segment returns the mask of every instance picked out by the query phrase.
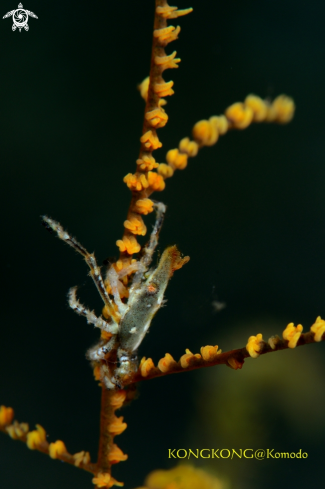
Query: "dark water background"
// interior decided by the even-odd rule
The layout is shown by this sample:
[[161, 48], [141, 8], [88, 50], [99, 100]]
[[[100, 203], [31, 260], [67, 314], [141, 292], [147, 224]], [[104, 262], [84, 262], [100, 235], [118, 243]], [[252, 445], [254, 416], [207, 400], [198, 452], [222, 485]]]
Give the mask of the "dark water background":
[[[90, 251], [95, 250], [99, 262], [118, 252], [114, 242], [121, 236], [130, 196], [121, 178], [136, 168], [144, 105], [135, 88], [149, 70], [154, 1], [30, 2], [23, 5], [40, 18], [29, 20], [30, 32], [11, 32], [11, 18], [0, 23], [1, 241], [2, 275], [1, 310], [0, 403], [14, 407], [17, 420], [45, 426], [51, 442], [62, 438], [71, 453], [89, 449], [94, 460], [97, 449], [100, 393], [83, 353], [97, 339], [97, 333], [67, 307], [66, 294], [70, 286], [80, 284], [82, 301], [99, 312], [102, 306], [80, 257], [40, 227], [40, 214], [46, 213], [64, 224]], [[286, 93], [295, 98], [297, 109], [294, 121], [287, 126], [257, 124], [244, 131], [230, 132], [213, 147], [203, 149], [184, 172], [177, 172], [159, 196], [169, 207], [159, 249], [175, 242], [192, 261], [176, 274], [167, 291], [168, 306], [159, 312], [139, 354], [158, 360], [168, 351], [178, 359], [186, 347], [197, 353], [204, 344], [217, 344], [225, 350], [244, 346], [250, 334], [280, 334], [288, 322], [302, 323], [307, 331], [318, 315], [325, 315], [325, 137], [324, 4], [316, 1], [251, 0], [205, 1], [178, 4], [179, 8], [194, 7], [192, 15], [177, 20], [182, 28], [179, 40], [168, 47], [168, 54], [176, 49], [182, 60], [179, 70], [166, 72], [165, 80], [175, 80], [175, 94], [168, 102], [169, 125], [158, 134], [165, 147], [155, 157], [162, 162], [166, 151], [176, 146], [197, 120], [222, 113], [227, 106], [253, 92], [263, 97]], [[226, 478], [233, 489], [312, 487], [323, 477], [325, 426], [324, 343], [247, 361], [241, 372], [222, 367], [151, 381], [140, 386], [140, 398], [122, 413], [130, 427], [116, 441], [130, 459], [116, 467], [114, 474], [129, 489], [143, 484], [145, 475], [154, 469], [172, 467], [175, 461], [168, 460], [168, 448], [273, 448], [277, 451], [305, 451], [310, 456], [305, 460], [201, 460], [196, 463]], [[0, 438], [0, 488], [27, 489], [92, 488], [90, 475], [31, 451], [3, 434]], [[215, 300], [227, 302], [225, 310], [215, 313], [211, 304]], [[2, 15], [17, 7], [13, 1], [1, 2]]]

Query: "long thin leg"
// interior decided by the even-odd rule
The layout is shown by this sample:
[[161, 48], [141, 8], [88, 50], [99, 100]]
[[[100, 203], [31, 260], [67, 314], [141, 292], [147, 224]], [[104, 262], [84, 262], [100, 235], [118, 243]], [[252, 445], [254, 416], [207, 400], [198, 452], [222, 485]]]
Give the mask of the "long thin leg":
[[109, 353], [117, 347], [117, 339], [116, 335], [113, 335], [110, 339], [110, 340], [105, 343], [102, 339], [99, 343], [88, 350], [86, 355], [89, 360], [98, 362], [98, 361], [102, 360], [106, 360]]
[[115, 323], [118, 323], [119, 317], [115, 310], [107, 292], [105, 288], [103, 279], [101, 275], [100, 269], [97, 264], [95, 257], [93, 253], [90, 254], [87, 250], [63, 229], [61, 225], [57, 222], [51, 219], [46, 216], [42, 216], [43, 223], [49, 230], [49, 228], [55, 231], [59, 238], [75, 249], [78, 253], [82, 255], [90, 269], [90, 274], [101, 296], [104, 303], [107, 307], [110, 314]]
[[156, 219], [154, 227], [151, 233], [150, 238], [148, 242], [143, 249], [143, 255], [140, 261], [146, 268], [150, 265], [152, 260], [153, 254], [158, 243], [159, 234], [162, 227], [163, 222], [166, 211], [166, 205], [160, 202], [154, 202], [154, 206], [156, 210]]
[[143, 255], [140, 262], [139, 270], [135, 273], [130, 290], [130, 296], [137, 287], [141, 281], [143, 276], [143, 273], [147, 270], [151, 263], [155, 249], [158, 243], [159, 234], [162, 227], [163, 222], [166, 211], [166, 207], [163, 203], [155, 202], [154, 204], [156, 211], [156, 219], [155, 224], [151, 233], [149, 240], [143, 249]]
[[77, 314], [86, 318], [88, 323], [92, 324], [102, 330], [114, 334], [118, 334], [118, 326], [114, 323], [110, 323], [110, 324], [101, 318], [99, 318], [95, 315], [93, 311], [89, 311], [84, 305], [80, 303], [76, 296], [77, 287], [74, 287], [69, 290], [68, 297], [68, 301], [69, 305]]

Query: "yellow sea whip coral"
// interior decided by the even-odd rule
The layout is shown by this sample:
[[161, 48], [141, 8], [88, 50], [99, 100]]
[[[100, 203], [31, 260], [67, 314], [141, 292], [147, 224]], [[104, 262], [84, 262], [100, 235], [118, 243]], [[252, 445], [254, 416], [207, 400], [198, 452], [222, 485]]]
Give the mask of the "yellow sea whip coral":
[[199, 149], [205, 146], [211, 146], [216, 143], [221, 135], [225, 135], [230, 129], [246, 129], [251, 123], [268, 122], [283, 124], [290, 122], [293, 117], [295, 109], [295, 105], [292, 99], [285, 95], [280, 95], [271, 102], [252, 94], [247, 96], [244, 102], [238, 102], [228, 107], [223, 115], [216, 116], [212, 116], [207, 120], [198, 121], [194, 126], [192, 131], [193, 137], [192, 142], [188, 137], [181, 140], [178, 147], [167, 152], [166, 157], [167, 165], [162, 163], [158, 166], [158, 171], [165, 179], [171, 177], [176, 169], [181, 170], [186, 168], [188, 162], [188, 158], [196, 156]]
[[[171, 96], [174, 92], [173, 88], [174, 82], [164, 80], [162, 75], [165, 70], [177, 68], [181, 58], [176, 58], [176, 51], [166, 55], [165, 47], [171, 42], [177, 39], [180, 30], [180, 26], [167, 25], [167, 21], [190, 13], [192, 8], [180, 10], [175, 7], [170, 7], [165, 0], [158, 0], [156, 5], [152, 49], [152, 60], [150, 76], [143, 81], [139, 87], [142, 96], [146, 101], [144, 120], [143, 133], [140, 139], [141, 146], [139, 156], [137, 160], [137, 171], [134, 175], [130, 173], [124, 177], [124, 181], [132, 192], [132, 198], [126, 222], [131, 223], [138, 219], [140, 214], [147, 214], [153, 211], [153, 207], [144, 203], [153, 191], [162, 191], [165, 186], [162, 167], [153, 159], [152, 152], [162, 146], [157, 134], [157, 129], [165, 126], [169, 118], [163, 107], [166, 103], [164, 97]], [[126, 225], [122, 240], [116, 241], [122, 255], [126, 253], [130, 255], [139, 251], [138, 246], [129, 247], [121, 245], [125, 237], [136, 234], [145, 234], [145, 227], [141, 226], [141, 233], [136, 226]], [[161, 170], [157, 173], [151, 170], [158, 169], [159, 165]]]

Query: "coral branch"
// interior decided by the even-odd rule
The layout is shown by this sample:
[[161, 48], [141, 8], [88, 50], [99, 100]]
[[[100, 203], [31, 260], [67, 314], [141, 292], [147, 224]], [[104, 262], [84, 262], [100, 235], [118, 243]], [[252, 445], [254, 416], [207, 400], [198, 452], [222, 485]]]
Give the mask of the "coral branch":
[[188, 138], [183, 138], [180, 142], [178, 148], [172, 149], [167, 152], [166, 157], [167, 165], [163, 163], [158, 166], [158, 173], [165, 179], [173, 175], [175, 170], [182, 170], [186, 168], [189, 157], [193, 157], [197, 155], [199, 149], [205, 146], [212, 146], [217, 142], [220, 136], [225, 134], [231, 129], [237, 129], [239, 130], [247, 128], [251, 123], [268, 122], [283, 124], [290, 122], [294, 115], [295, 105], [292, 99], [285, 95], [280, 95], [274, 99], [272, 103], [267, 100], [263, 100], [259, 97], [251, 94], [246, 97], [244, 102], [238, 102], [233, 104], [225, 110], [224, 115], [210, 117], [208, 120], [202, 120], [197, 122], [194, 126], [192, 131], [194, 140], [192, 141]]
[[[88, 452], [82, 451], [72, 455], [68, 451], [63, 441], [59, 440], [53, 443], [47, 443], [46, 432], [42, 426], [36, 424], [36, 430], [29, 431], [29, 427], [27, 423], [20, 423], [17, 421], [13, 421], [14, 413], [12, 408], [3, 406], [0, 407], [0, 431], [9, 435], [12, 439], [19, 440], [25, 443], [29, 449], [36, 450], [48, 455], [53, 459], [57, 459], [73, 465], [78, 468], [88, 471], [95, 475], [93, 482], [99, 487], [110, 487], [114, 485], [124, 485], [111, 477], [110, 471], [111, 465], [127, 460], [127, 456], [113, 442], [115, 436], [123, 432], [127, 426], [122, 417], [118, 418], [114, 415], [117, 409], [121, 408], [127, 397], [126, 391], [113, 392], [102, 386], [102, 400], [101, 413], [100, 436], [98, 460], [96, 464], [90, 462], [90, 456]], [[130, 392], [132, 396], [132, 389]]]
[[73, 455], [68, 452], [64, 443], [60, 440], [53, 443], [48, 443], [46, 439], [46, 432], [40, 425], [36, 425], [36, 430], [30, 431], [27, 423], [20, 423], [17, 421], [13, 421], [13, 412], [12, 408], [6, 408], [5, 406], [1, 406], [0, 411], [0, 431], [1, 431], [9, 435], [12, 439], [21, 441], [26, 444], [29, 449], [40, 451], [54, 459], [58, 459], [79, 468], [94, 474], [97, 472], [97, 464], [90, 463], [90, 456], [88, 452], [83, 451]]
[[[132, 192], [132, 197], [122, 239], [116, 242], [120, 250], [120, 259], [128, 260], [131, 255], [140, 251], [140, 246], [133, 235], [146, 235], [146, 229], [140, 215], [154, 211], [148, 202], [148, 197], [155, 191], [162, 191], [165, 186], [162, 176], [153, 171], [158, 165], [151, 153], [162, 146], [157, 135], [157, 129], [166, 126], [168, 116], [163, 107], [167, 102], [163, 98], [174, 94], [172, 81], [165, 81], [162, 76], [163, 72], [167, 69], [177, 68], [181, 58], [176, 58], [176, 51], [168, 55], [165, 51], [165, 46], [176, 39], [180, 31], [180, 27], [168, 26], [167, 21], [190, 13], [192, 8], [180, 10], [175, 7], [169, 6], [166, 0], [155, 0], [155, 12], [151, 59], [150, 75], [148, 79], [144, 80], [139, 88], [143, 97], [146, 101], [139, 157], [137, 161], [137, 170], [135, 174], [130, 173], [124, 177], [124, 181]], [[132, 246], [128, 245], [132, 238]]]
[[267, 342], [263, 341], [261, 334], [249, 338], [246, 347], [222, 353], [217, 346], [206, 346], [201, 348], [201, 354], [194, 354], [188, 350], [180, 359], [177, 363], [168, 352], [158, 363], [158, 367], [155, 366], [151, 358], [147, 359], [143, 358], [140, 364], [139, 370], [130, 383], [134, 383], [176, 373], [187, 372], [192, 370], [224, 364], [236, 370], [241, 369], [246, 358], [250, 357], [255, 358], [264, 354], [317, 342], [325, 340], [325, 321], [318, 317], [308, 333], [301, 334], [302, 326], [298, 325], [295, 329], [292, 322], [287, 326], [283, 332], [283, 337], [282, 341], [278, 336], [271, 337]]
[[96, 476], [92, 481], [98, 487], [110, 487], [114, 485], [123, 485], [111, 477], [111, 465], [127, 459], [127, 456], [113, 443], [114, 437], [120, 434], [127, 428], [127, 424], [123, 422], [123, 417], [117, 418], [114, 411], [122, 407], [127, 398], [127, 394], [125, 390], [115, 392], [107, 389], [104, 384], [102, 386], [101, 412], [100, 425], [100, 434], [98, 458]]

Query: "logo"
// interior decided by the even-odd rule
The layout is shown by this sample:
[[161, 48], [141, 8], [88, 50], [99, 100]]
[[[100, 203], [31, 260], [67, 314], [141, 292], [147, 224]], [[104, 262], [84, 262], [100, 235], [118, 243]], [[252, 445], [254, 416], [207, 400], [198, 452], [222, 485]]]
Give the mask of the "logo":
[[22, 28], [24, 28], [26, 32], [27, 31], [29, 30], [28, 20], [29, 16], [38, 19], [38, 17], [32, 12], [28, 10], [21, 8], [24, 6], [20, 3], [19, 2], [18, 9], [10, 11], [3, 16], [3, 19], [7, 18], [11, 16], [12, 16], [13, 21], [12, 30], [14, 31], [18, 28], [20, 33]]

